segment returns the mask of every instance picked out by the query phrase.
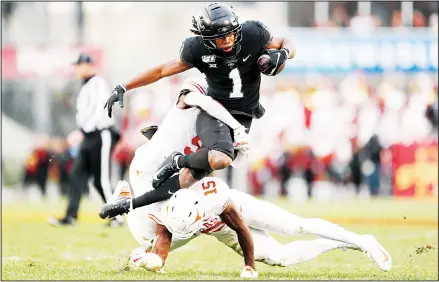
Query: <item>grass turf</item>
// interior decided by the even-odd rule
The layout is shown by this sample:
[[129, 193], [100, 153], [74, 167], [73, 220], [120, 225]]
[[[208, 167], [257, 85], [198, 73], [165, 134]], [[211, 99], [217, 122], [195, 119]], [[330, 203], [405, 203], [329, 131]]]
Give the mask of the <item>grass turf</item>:
[[[80, 218], [77, 227], [52, 227], [46, 222], [49, 215], [61, 213], [64, 209], [65, 202], [33, 202], [10, 203], [2, 205], [2, 280], [151, 280], [155, 279], [188, 280], [223, 280], [238, 279], [243, 265], [243, 258], [211, 237], [202, 236], [170, 254], [165, 268], [166, 274], [151, 273], [143, 269], [134, 268], [127, 261], [131, 249], [139, 247], [127, 228], [109, 228], [97, 215], [100, 204], [85, 200], [82, 204]], [[276, 201], [277, 204], [303, 217], [322, 217], [360, 234], [373, 234], [390, 253], [393, 260], [393, 270], [384, 273], [363, 253], [350, 250], [346, 252], [338, 250], [327, 253], [316, 259], [305, 263], [285, 268], [267, 266], [257, 262], [260, 280], [318, 280], [337, 279], [406, 280], [438, 280], [438, 274], [438, 206], [437, 201], [425, 200], [409, 200], [381, 199], [370, 201], [357, 201], [326, 204], [312, 202], [300, 205], [289, 204], [284, 200]], [[288, 242], [296, 238], [275, 236], [280, 242]]]

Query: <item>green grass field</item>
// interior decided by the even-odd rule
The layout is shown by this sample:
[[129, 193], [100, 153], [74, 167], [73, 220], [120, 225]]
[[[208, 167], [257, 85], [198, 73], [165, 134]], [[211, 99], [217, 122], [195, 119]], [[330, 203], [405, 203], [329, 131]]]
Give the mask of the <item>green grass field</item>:
[[[133, 268], [128, 262], [128, 256], [131, 250], [138, 246], [127, 227], [119, 228], [107, 228], [97, 215], [100, 204], [83, 201], [78, 227], [52, 227], [46, 222], [49, 215], [61, 215], [65, 208], [64, 202], [14, 203], [2, 205], [2, 280], [143, 280], [164, 279], [179, 280], [210, 279], [225, 280], [238, 279], [244, 263], [240, 256], [214, 239], [204, 235], [170, 254], [165, 268], [166, 274], [151, 273], [143, 269]], [[394, 280], [438, 280], [438, 206], [437, 201], [427, 200], [391, 200], [384, 199], [365, 202], [360, 201], [325, 204], [309, 203], [301, 205], [290, 205], [285, 201], [279, 201], [278, 204], [296, 214], [306, 217], [320, 217], [330, 220], [358, 233], [375, 235], [380, 242], [391, 254], [393, 261], [393, 270], [384, 273], [363, 253], [350, 250], [346, 252], [339, 250], [332, 251], [314, 260], [298, 265], [285, 268], [267, 266], [261, 263], [257, 263], [260, 279], [266, 280], [283, 279], [307, 280], [350, 279]], [[281, 241], [287, 242], [296, 238], [274, 236]]]

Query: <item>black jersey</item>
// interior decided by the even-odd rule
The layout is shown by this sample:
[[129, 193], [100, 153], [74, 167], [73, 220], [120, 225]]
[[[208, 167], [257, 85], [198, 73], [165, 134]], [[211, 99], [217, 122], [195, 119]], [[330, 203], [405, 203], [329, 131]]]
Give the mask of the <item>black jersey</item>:
[[204, 46], [203, 41], [200, 36], [189, 37], [183, 43], [180, 50], [180, 57], [186, 64], [196, 68], [201, 72], [205, 74], [208, 86], [207, 94], [222, 104], [230, 113], [240, 113], [259, 118], [263, 115], [264, 110], [259, 103], [259, 95], [261, 79], [261, 74], [258, 69], [257, 64], [257, 60], [267, 44], [271, 41], [272, 36], [268, 29], [260, 22], [256, 21], [247, 21], [242, 24], [242, 34], [241, 49], [234, 61], [224, 58], [217, 57]]

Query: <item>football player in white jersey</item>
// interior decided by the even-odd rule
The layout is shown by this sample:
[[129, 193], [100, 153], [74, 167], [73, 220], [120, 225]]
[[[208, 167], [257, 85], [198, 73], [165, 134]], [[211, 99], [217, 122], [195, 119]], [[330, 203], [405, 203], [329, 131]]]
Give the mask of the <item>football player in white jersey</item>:
[[[127, 221], [132, 234], [143, 247], [135, 249], [131, 252], [130, 259], [137, 266], [156, 271], [163, 266], [168, 256], [168, 252], [184, 245], [201, 234], [211, 235], [241, 255], [245, 254], [240, 245], [239, 237], [234, 229], [234, 223], [241, 221], [241, 217], [248, 226], [254, 243], [254, 260], [270, 265], [283, 267], [304, 262], [314, 258], [333, 249], [352, 249], [366, 252], [370, 258], [374, 260], [380, 269], [387, 271], [391, 269], [392, 263], [390, 255], [377, 241], [372, 235], [358, 235], [339, 226], [318, 218], [301, 218], [267, 202], [259, 200], [248, 194], [237, 190], [231, 189], [221, 179], [214, 177], [206, 177], [189, 188], [177, 191], [168, 201], [157, 203], [153, 208], [149, 206], [134, 210], [127, 215]], [[299, 235], [314, 235], [323, 238], [312, 240], [298, 240], [284, 245], [277, 242], [268, 232], [272, 232], [282, 235], [292, 236]], [[114, 195], [123, 195], [129, 198], [129, 184], [125, 182], [120, 182]], [[240, 277], [255, 278], [259, 275], [254, 267], [245, 267]], [[134, 224], [133, 213], [142, 214]]]
[[[244, 128], [222, 105], [205, 95], [205, 81], [201, 79], [190, 79], [184, 80], [177, 102], [168, 112], [158, 130], [154, 132], [157, 127], [150, 127], [153, 135], [148, 142], [137, 149], [133, 160], [130, 166], [129, 176], [133, 191], [129, 189], [113, 195], [122, 196], [129, 194], [136, 197], [126, 202], [127, 197], [118, 198], [113, 196], [112, 201], [103, 206], [99, 214], [101, 218], [113, 217], [113, 213], [122, 211], [126, 213], [130, 212], [127, 216], [127, 223], [134, 236], [144, 247], [150, 245], [155, 233], [154, 223], [147, 225], [143, 224], [150, 212], [156, 210], [157, 202], [168, 199], [175, 191], [154, 190], [152, 186], [152, 177], [157, 168], [169, 154], [175, 151], [189, 153], [201, 148], [196, 132], [196, 119], [201, 109], [234, 129], [235, 147], [239, 152], [234, 165], [245, 157], [249, 144], [249, 138]], [[233, 216], [234, 222], [227, 222], [229, 227], [235, 231], [239, 239], [243, 254], [246, 267], [246, 273], [255, 273], [252, 237], [247, 226], [239, 216]], [[235, 215], [239, 213], [230, 206], [222, 213]], [[121, 191], [120, 182], [115, 191]], [[187, 168], [181, 173], [191, 173]], [[148, 131], [143, 133], [148, 136]], [[182, 242], [178, 241], [177, 245]]]
[[245, 131], [245, 127], [240, 124], [223, 106], [211, 98], [205, 95], [206, 83], [204, 79], [190, 78], [184, 81], [181, 87], [179, 96], [176, 103], [167, 113], [159, 128], [150, 126], [143, 135], [153, 135], [148, 142], [137, 149], [131, 164], [129, 173], [131, 185], [133, 186], [135, 199], [121, 199], [117, 202], [103, 205], [99, 214], [101, 218], [109, 218], [126, 213], [132, 209], [152, 204], [169, 198], [170, 194], [180, 189], [179, 178], [186, 176], [192, 176], [198, 174], [196, 170], [185, 169], [179, 174], [169, 180], [175, 182], [174, 188], [170, 190], [154, 189], [151, 185], [153, 175], [161, 163], [173, 152], [184, 152], [186, 155], [201, 149], [201, 144], [196, 132], [196, 123], [197, 115], [203, 110], [213, 117], [229, 126], [234, 132], [234, 147], [239, 152], [232, 165], [237, 167], [245, 160], [249, 147], [250, 137]]

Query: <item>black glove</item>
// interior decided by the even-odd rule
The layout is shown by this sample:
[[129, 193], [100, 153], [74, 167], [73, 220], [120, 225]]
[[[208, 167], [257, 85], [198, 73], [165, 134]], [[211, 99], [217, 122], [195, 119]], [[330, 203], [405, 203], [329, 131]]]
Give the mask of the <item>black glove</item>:
[[104, 107], [104, 109], [108, 107], [108, 115], [111, 119], [112, 115], [112, 108], [114, 103], [118, 101], [121, 108], [125, 107], [124, 106], [123, 101], [124, 97], [124, 93], [127, 91], [125, 86], [122, 84], [120, 84], [116, 86], [112, 93], [112, 94], [107, 101]]
[[260, 66], [261, 72], [266, 75], [270, 76], [274, 76], [278, 74], [279, 72], [280, 67], [285, 63], [289, 56], [289, 51], [285, 48], [279, 50], [273, 49], [268, 49], [263, 52], [262, 55], [267, 55], [271, 58], [270, 59]]
[[132, 198], [126, 197], [117, 200], [116, 202], [112, 203], [107, 203], [102, 206], [99, 215], [102, 219], [110, 218], [127, 213], [131, 210], [131, 204]]

